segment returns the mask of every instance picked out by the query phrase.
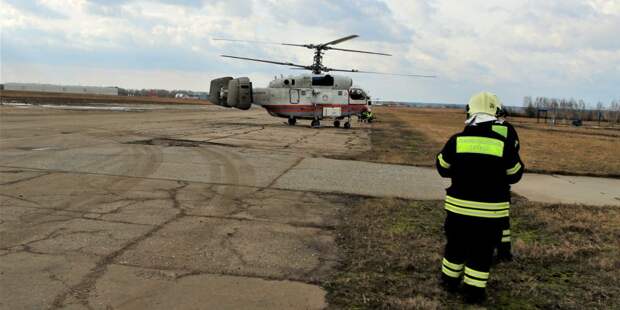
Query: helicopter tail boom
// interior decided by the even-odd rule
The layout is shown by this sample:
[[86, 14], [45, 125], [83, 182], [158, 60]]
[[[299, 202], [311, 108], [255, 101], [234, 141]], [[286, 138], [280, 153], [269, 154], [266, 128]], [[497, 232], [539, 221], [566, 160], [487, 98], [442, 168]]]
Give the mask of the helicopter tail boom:
[[253, 101], [252, 84], [249, 78], [245, 77], [236, 78], [228, 77], [222, 77], [211, 81], [209, 96], [209, 101], [214, 104], [226, 107], [234, 107], [242, 110], [246, 110], [250, 108]]

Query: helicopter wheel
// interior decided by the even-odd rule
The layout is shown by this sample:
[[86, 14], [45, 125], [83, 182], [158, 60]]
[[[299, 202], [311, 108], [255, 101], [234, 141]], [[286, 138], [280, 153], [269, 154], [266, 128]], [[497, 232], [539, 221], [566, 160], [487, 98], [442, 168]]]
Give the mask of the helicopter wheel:
[[288, 125], [293, 126], [296, 124], [296, 119], [295, 117], [291, 117], [289, 118], [288, 119]]
[[339, 128], [340, 126], [340, 122], [341, 121], [337, 120], [335, 121], [334, 122], [334, 127]]
[[320, 126], [320, 121], [318, 119], [314, 119], [313, 121], [312, 119], [311, 126], [311, 127], [315, 128], [319, 128]]
[[345, 121], [344, 128], [346, 129], [350, 129], [351, 127], [351, 123], [347, 121], [346, 123]]

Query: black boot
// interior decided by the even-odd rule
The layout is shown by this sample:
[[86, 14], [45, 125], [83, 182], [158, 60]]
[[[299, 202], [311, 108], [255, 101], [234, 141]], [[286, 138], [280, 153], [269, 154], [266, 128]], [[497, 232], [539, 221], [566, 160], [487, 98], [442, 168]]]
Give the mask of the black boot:
[[453, 278], [448, 276], [444, 274], [442, 274], [441, 281], [441, 286], [449, 293], [454, 293], [458, 292], [460, 282], [460, 278]]
[[483, 303], [486, 299], [487, 297], [485, 288], [480, 288], [465, 284], [462, 289], [464, 298], [466, 303], [471, 304], [479, 304]]

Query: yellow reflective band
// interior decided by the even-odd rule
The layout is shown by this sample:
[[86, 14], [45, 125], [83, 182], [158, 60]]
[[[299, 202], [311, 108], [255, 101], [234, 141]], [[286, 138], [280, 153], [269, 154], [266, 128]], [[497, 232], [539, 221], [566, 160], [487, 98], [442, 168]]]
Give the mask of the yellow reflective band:
[[466, 284], [477, 287], [484, 288], [486, 287], [486, 281], [482, 281], [470, 278], [466, 275], [463, 282]]
[[442, 263], [447, 267], [454, 270], [459, 271], [463, 269], [464, 268], [464, 264], [455, 264], [450, 262], [445, 258], [444, 257]]
[[451, 165], [444, 160], [442, 154], [440, 153], [437, 158], [438, 158], [440, 164], [443, 168], [448, 169], [449, 169]]
[[445, 209], [452, 212], [463, 215], [476, 217], [491, 218], [501, 218], [509, 216], [509, 211], [508, 209], [500, 211], [473, 210], [452, 205], [448, 203], [445, 203]]
[[509, 242], [511, 241], [511, 237], [509, 236], [505, 237], [503, 237], [501, 238], [501, 242]]
[[511, 234], [510, 229], [506, 229], [508, 230], [503, 230], [502, 233], [503, 236], [506, 236]]
[[500, 157], [504, 156], [503, 155], [504, 142], [497, 139], [482, 137], [463, 136], [465, 137], [457, 137], [457, 145], [456, 149], [457, 153], [469, 153], [482, 154]]
[[510, 207], [510, 202], [499, 202], [493, 203], [485, 202], [481, 202], [465, 200], [452, 197], [453, 196], [446, 195], [446, 201], [458, 206], [489, 210], [498, 210], [505, 209]]
[[521, 169], [522, 165], [518, 162], [517, 163], [513, 168], [509, 169], [506, 170], [507, 175], [511, 175], [515, 174]]
[[472, 269], [468, 267], [465, 267], [465, 274], [473, 277], [481, 279], [485, 279], [485, 280], [489, 278], [489, 272], [483, 272]]
[[442, 272], [448, 276], [455, 278], [459, 278], [461, 276], [461, 272], [456, 272], [449, 269], [445, 266], [442, 266]]
[[506, 126], [498, 125], [493, 125], [492, 128], [493, 131], [501, 135], [505, 138], [507, 138], [508, 134], [508, 129]]

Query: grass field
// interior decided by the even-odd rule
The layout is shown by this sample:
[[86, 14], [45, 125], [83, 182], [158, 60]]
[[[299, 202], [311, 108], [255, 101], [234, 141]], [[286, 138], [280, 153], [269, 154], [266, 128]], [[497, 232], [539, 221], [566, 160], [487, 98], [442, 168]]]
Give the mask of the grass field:
[[[577, 128], [561, 124], [554, 126], [543, 124], [537, 124], [535, 119], [509, 117], [508, 121], [514, 125], [518, 132], [522, 146], [521, 156], [529, 172], [620, 177], [620, 127], [610, 128], [598, 128], [595, 123], [586, 123], [586, 126]], [[380, 162], [429, 166], [434, 165], [434, 157], [451, 135], [463, 129], [465, 116], [464, 111], [445, 109], [428, 109], [377, 107], [373, 109], [379, 119], [373, 125], [371, 152], [356, 156], [355, 159]]]
[[[488, 290], [489, 298], [483, 306], [490, 308], [515, 309], [607, 309], [620, 305], [620, 275], [617, 271], [620, 266], [620, 207], [588, 207], [584, 206], [539, 204], [517, 199], [512, 209], [513, 250], [517, 256], [514, 262], [500, 264], [492, 268]], [[439, 286], [440, 265], [444, 242], [442, 226], [445, 214], [441, 202], [426, 202], [391, 199], [370, 199], [345, 211], [343, 225], [338, 228], [338, 239], [343, 261], [339, 272], [326, 286], [332, 308], [359, 309], [389, 308], [396, 309], [441, 309], [466, 307], [458, 295], [448, 295]]]
[[148, 103], [163, 104], [173, 104], [177, 103], [186, 104], [209, 104], [207, 100], [150, 97], [98, 95], [83, 94], [56, 93], [21, 91], [0, 90], [0, 97], [3, 102], [11, 102], [11, 101], [23, 103], [50, 104], [58, 103], [63, 104], [98, 103], [142, 104]]

